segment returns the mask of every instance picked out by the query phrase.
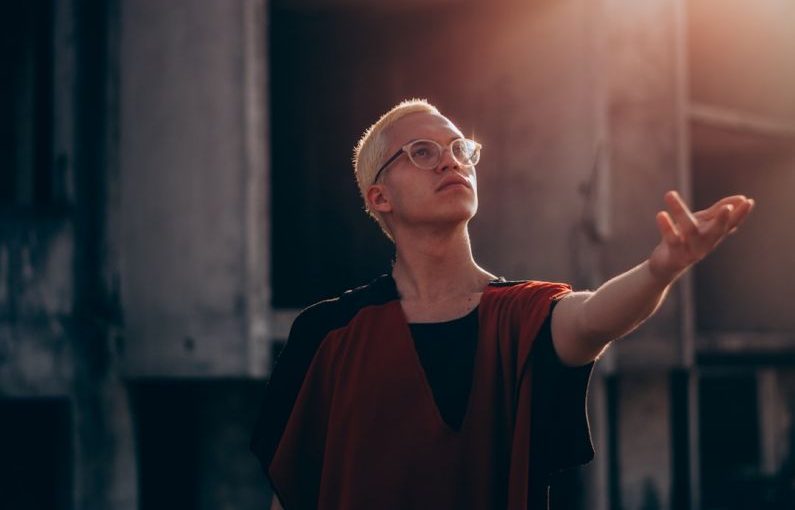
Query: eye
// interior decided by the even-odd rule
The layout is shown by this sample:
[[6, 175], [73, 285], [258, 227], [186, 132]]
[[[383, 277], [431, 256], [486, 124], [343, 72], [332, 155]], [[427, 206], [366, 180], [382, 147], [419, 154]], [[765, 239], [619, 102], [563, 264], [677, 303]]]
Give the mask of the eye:
[[474, 146], [466, 141], [464, 140], [458, 140], [454, 142], [452, 149], [454, 154], [458, 158], [469, 159], [474, 152]]
[[421, 160], [429, 160], [435, 157], [438, 151], [438, 150], [434, 145], [429, 142], [420, 141], [414, 144], [411, 148], [411, 157]]

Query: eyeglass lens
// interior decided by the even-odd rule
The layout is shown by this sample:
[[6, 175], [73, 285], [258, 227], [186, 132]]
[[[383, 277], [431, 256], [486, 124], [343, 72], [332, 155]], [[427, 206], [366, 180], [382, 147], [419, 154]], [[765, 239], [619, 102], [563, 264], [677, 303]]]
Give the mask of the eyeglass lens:
[[[419, 140], [412, 143], [409, 147], [409, 155], [414, 164], [420, 168], [429, 169], [433, 168], [439, 163], [443, 148], [433, 141]], [[450, 149], [455, 160], [459, 163], [465, 165], [474, 165], [479, 160], [475, 143], [469, 140], [459, 139], [452, 142]]]

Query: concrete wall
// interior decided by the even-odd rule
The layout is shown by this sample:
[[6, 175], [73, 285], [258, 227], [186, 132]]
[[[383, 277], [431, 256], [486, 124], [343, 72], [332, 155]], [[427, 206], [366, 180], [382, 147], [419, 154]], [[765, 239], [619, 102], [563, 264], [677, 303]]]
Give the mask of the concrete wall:
[[619, 461], [621, 488], [621, 507], [628, 510], [654, 509], [664, 509], [671, 508], [671, 486], [672, 482], [671, 461], [671, 420], [669, 402], [669, 384], [666, 377], [632, 374], [620, 379]]
[[[264, 376], [269, 366], [269, 248], [266, 6], [260, 1], [215, 2], [127, 0], [106, 4], [78, 0], [57, 3], [55, 156], [72, 210], [51, 217], [0, 219], [0, 397], [68, 396], [73, 413], [74, 507], [132, 509], [141, 505], [140, 452], [146, 450], [135, 424], [156, 419], [131, 403], [130, 388], [149, 377], [207, 379], [205, 387], [194, 394], [197, 419], [185, 433], [196, 434], [195, 494], [189, 496], [202, 508], [258, 508], [268, 500], [270, 490], [245, 445], [259, 401], [250, 377]], [[665, 191], [677, 187], [703, 205], [725, 193], [739, 191], [765, 198], [739, 238], [727, 241], [697, 272], [695, 293], [683, 280], [653, 320], [609, 351], [595, 376], [591, 413], [598, 459], [580, 474], [588, 488], [587, 508], [608, 508], [608, 485], [615, 480], [624, 509], [673, 508], [672, 407], [668, 369], [688, 365], [689, 300], [695, 296], [699, 331], [748, 331], [791, 334], [789, 261], [794, 250], [787, 230], [793, 158], [783, 153], [725, 154], [719, 139], [690, 159], [682, 53], [682, 2], [609, 0], [432, 2], [429, 16], [416, 21], [416, 5], [391, 9], [362, 0], [308, 1], [279, 7], [314, 16], [318, 37], [306, 41], [308, 77], [328, 54], [337, 72], [302, 84], [308, 106], [319, 111], [305, 126], [312, 159], [328, 154], [322, 140], [345, 110], [355, 126], [340, 159], [349, 180], [349, 151], [358, 132], [389, 104], [407, 96], [427, 97], [485, 145], [479, 172], [481, 211], [472, 226], [475, 255], [484, 266], [508, 277], [571, 281], [576, 288], [590, 288], [644, 260], [659, 238], [653, 221]], [[793, 376], [787, 368], [760, 375], [762, 469], [770, 475], [792, 465]], [[725, 99], [725, 106], [745, 105], [763, 115], [770, 105], [745, 103], [767, 92], [789, 98], [774, 76], [764, 87]], [[341, 222], [329, 236], [348, 235], [361, 257], [373, 256], [372, 246], [354, 222]], [[602, 374], [616, 374], [618, 417], [610, 424]], [[714, 76], [697, 75], [692, 97], [720, 100]], [[326, 212], [324, 180], [307, 182], [306, 203]], [[359, 262], [331, 257], [319, 265], [320, 274]], [[336, 102], [329, 106], [310, 86], [333, 87]], [[783, 39], [791, 36], [775, 18], [764, 18]], [[691, 12], [703, 23], [704, 3], [692, 2]], [[617, 444], [607, 444], [610, 426], [618, 428]], [[715, 60], [713, 72], [734, 64]], [[712, 54], [696, 48], [698, 60]], [[318, 162], [317, 173], [331, 171]]]
[[[663, 1], [643, 2], [620, 1], [604, 1], [606, 47], [602, 59], [607, 82], [611, 196], [610, 209], [612, 232], [604, 247], [599, 252], [604, 274], [613, 275], [625, 270], [648, 257], [661, 238], [654, 219], [656, 212], [664, 209], [663, 196], [667, 190], [676, 189], [688, 200], [689, 192], [683, 155], [687, 148], [682, 137], [684, 114], [682, 108], [685, 91], [681, 86], [684, 64], [678, 51], [678, 31], [680, 24], [676, 2]], [[676, 285], [654, 317], [632, 336], [632, 340], [622, 341], [613, 347], [616, 364], [632, 369], [653, 362], [656, 367], [675, 366], [684, 362], [683, 324], [685, 319], [681, 288], [688, 283], [684, 279]]]
[[73, 376], [73, 353], [70, 345], [66, 322], [71, 312], [73, 279], [71, 269], [74, 246], [72, 230], [68, 222], [55, 220], [44, 225], [4, 223], [0, 232], [0, 307], [2, 312], [0, 324], [0, 386], [7, 395], [57, 395], [66, 393]]
[[[113, 115], [107, 106], [113, 99], [113, 81], [107, 71], [109, 58], [113, 51], [113, 4], [99, 6], [67, 1], [53, 4], [52, 25], [44, 27], [53, 31], [52, 178], [56, 187], [52, 202], [11, 212], [0, 221], [0, 391], [2, 398], [42, 400], [50, 396], [67, 397], [68, 444], [57, 445], [69, 464], [57, 481], [42, 481], [66, 487], [65, 500], [58, 503], [70, 508], [135, 508], [136, 490], [132, 427], [125, 389], [117, 376], [115, 330], [119, 323], [114, 307], [114, 273], [108, 231], [115, 216], [106, 199], [113, 194], [116, 173], [109, 142], [113, 135]], [[16, 439], [22, 443], [39, 439], [22, 435]], [[49, 458], [33, 460], [42, 463], [57, 461]], [[2, 420], [15, 420], [16, 416], [3, 416]]]
[[795, 211], [789, 193], [795, 183], [795, 90], [795, 31], [792, 27], [793, 3], [773, 1], [756, 2], [752, 9], [742, 2], [729, 1], [718, 12], [710, 2], [691, 0], [687, 3], [689, 24], [690, 94], [693, 105], [705, 105], [735, 120], [701, 119], [695, 127], [692, 167], [694, 196], [703, 207], [724, 194], [744, 193], [755, 198], [759, 207], [743, 226], [742, 235], [730, 239], [696, 270], [697, 280], [696, 304], [699, 330], [704, 333], [739, 332], [791, 335], [795, 325], [790, 309], [794, 276], [789, 268], [795, 254], [795, 240], [791, 234]]
[[125, 371], [131, 375], [240, 375], [264, 370], [267, 363], [265, 345], [266, 282], [264, 278], [267, 265], [266, 195], [264, 82], [265, 26], [264, 10], [260, 2], [126, 1], [121, 4], [120, 92], [120, 121], [122, 293], [126, 327]]
[[694, 102], [732, 108], [740, 112], [749, 113], [792, 124], [795, 119], [795, 91], [792, 86], [795, 81], [795, 31], [792, 27], [792, 21], [795, 16], [795, 6], [790, 2], [775, 0], [760, 0], [751, 5], [741, 0], [721, 1], [720, 9], [716, 9], [716, 4], [708, 0], [688, 0], [688, 52], [690, 61], [694, 63], [691, 69], [690, 92]]
[[795, 189], [795, 157], [786, 155], [746, 154], [729, 154], [722, 155], [703, 155], [694, 160], [694, 188], [701, 202], [705, 204], [727, 194], [744, 193], [757, 199], [759, 206], [743, 227], [742, 233], [726, 240], [723, 245], [697, 268], [697, 312], [699, 331], [706, 333], [735, 332], [792, 334], [795, 330], [795, 318], [791, 312], [795, 285], [795, 273], [790, 269], [795, 256], [795, 238], [792, 234], [792, 223], [795, 218], [795, 208], [791, 199], [791, 190]]
[[[220, 16], [209, 3], [194, 12], [195, 29], [203, 35], [214, 26], [233, 40], [226, 54], [209, 57], [214, 65], [224, 66], [231, 54], [231, 80], [220, 78], [221, 88], [211, 85], [211, 94], [188, 97], [184, 112], [175, 115], [168, 100], [180, 101], [179, 90], [191, 84], [174, 80], [166, 101], [158, 106], [126, 99], [145, 93], [147, 80], [155, 80], [163, 69], [177, 68], [184, 55], [159, 53], [144, 55], [154, 61], [161, 57], [161, 68], [150, 62], [140, 70], [119, 56], [119, 33], [132, 28], [138, 53], [145, 53], [146, 43], [159, 42], [134, 29], [164, 19], [163, 12], [149, 11], [151, 19], [129, 18], [129, 10], [143, 10], [144, 4], [131, 2], [96, 2], [76, 0], [55, 3], [53, 29], [53, 171], [58, 199], [41, 210], [21, 209], [0, 216], [0, 399], [44, 399], [51, 396], [66, 397], [69, 423], [68, 444], [58, 445], [69, 463], [56, 483], [67, 488], [63, 506], [84, 509], [131, 509], [139, 506], [135, 416], [130, 404], [129, 389], [122, 377], [122, 354], [127, 346], [136, 355], [135, 336], [126, 336], [122, 325], [129, 309], [133, 333], [139, 330], [136, 302], [121, 311], [120, 285], [136, 287], [137, 274], [119, 268], [142, 247], [130, 242], [118, 228], [148, 213], [146, 230], [159, 221], [153, 208], [172, 218], [172, 234], [181, 230], [181, 190], [192, 181], [191, 166], [180, 166], [179, 187], [163, 191], [155, 175], [139, 169], [140, 159], [126, 159], [130, 148], [172, 161], [202, 145], [177, 132], [184, 122], [175, 120], [193, 106], [200, 125], [214, 113], [213, 100], [226, 105], [238, 130], [228, 134], [221, 125], [205, 135], [203, 144], [223, 147], [220, 152], [209, 149], [188, 164], [216, 155], [216, 179], [193, 188], [215, 197], [216, 211], [204, 208], [203, 197], [193, 194], [188, 200], [211, 217], [202, 220], [229, 224], [236, 240], [223, 246], [192, 266], [197, 280], [213, 272], [216, 254], [236, 253], [236, 301], [221, 310], [234, 309], [237, 329], [212, 348], [220, 369], [201, 367], [202, 374], [263, 374], [268, 366], [264, 337], [265, 259], [261, 242], [267, 239], [265, 224], [264, 108], [258, 102], [264, 94], [264, 69], [263, 5], [256, 2], [214, 4], [216, 9], [226, 9], [232, 16]], [[163, 362], [157, 347], [138, 367], [138, 376], [150, 367], [177, 374], [180, 366]], [[128, 129], [118, 116], [150, 113], [153, 126], [135, 124], [143, 129]], [[254, 418], [235, 421], [240, 440], [236, 448], [245, 456], [246, 440]], [[151, 127], [165, 148], [133, 145]], [[170, 290], [175, 303], [178, 295], [203, 295], [199, 289], [163, 286], [153, 291]], [[268, 499], [265, 484], [260, 478], [250, 484], [260, 502]], [[194, 239], [213, 230], [196, 220], [187, 238]], [[142, 83], [117, 81], [126, 65]], [[224, 174], [226, 158], [237, 162], [237, 180]], [[167, 23], [159, 28], [181, 40], [184, 34]], [[136, 198], [136, 178], [153, 186]], [[208, 400], [209, 404], [234, 402], [227, 393]], [[215, 194], [229, 182], [240, 189], [232, 194]], [[191, 323], [210, 322], [200, 312], [192, 309]], [[224, 429], [226, 416], [214, 414], [213, 428]], [[248, 477], [261, 476], [252, 457], [248, 464]], [[156, 295], [137, 293], [142, 302], [158, 304]], [[164, 270], [162, 274], [184, 276], [177, 259], [172, 271]], [[163, 132], [162, 119], [171, 119], [172, 137]], [[212, 54], [216, 45], [209, 41], [200, 54]], [[204, 283], [223, 287], [223, 283], [209, 277]], [[142, 255], [144, 265], [163, 267]], [[205, 245], [221, 246], [214, 236]], [[256, 168], [259, 173], [243, 173], [242, 168]], [[139, 208], [132, 199], [140, 198], [146, 207]], [[255, 409], [257, 397], [252, 395], [248, 402]], [[20, 442], [37, 440], [33, 437], [18, 437]], [[204, 243], [193, 247], [204, 254]], [[143, 234], [142, 242], [157, 242]], [[176, 183], [163, 171], [166, 182]], [[258, 66], [243, 66], [246, 59]], [[260, 95], [250, 91], [262, 86]]]

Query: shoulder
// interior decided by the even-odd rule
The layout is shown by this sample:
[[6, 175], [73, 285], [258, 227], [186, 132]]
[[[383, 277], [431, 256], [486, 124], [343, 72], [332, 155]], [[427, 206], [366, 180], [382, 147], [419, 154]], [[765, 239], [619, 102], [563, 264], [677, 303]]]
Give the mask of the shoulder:
[[290, 335], [291, 339], [297, 334], [326, 332], [343, 327], [364, 307], [383, 304], [397, 298], [393, 280], [387, 275], [381, 275], [366, 284], [347, 290], [337, 297], [320, 301], [309, 306], [301, 311], [294, 321]]
[[508, 280], [502, 279], [493, 281], [489, 285], [489, 293], [494, 299], [497, 305], [501, 307], [508, 306], [517, 306], [523, 309], [541, 307], [546, 310], [551, 302], [563, 299], [573, 291], [569, 283], [535, 280]]
[[251, 438], [251, 448], [260, 460], [266, 472], [288, 420], [311, 363], [324, 339], [331, 331], [345, 326], [359, 310], [369, 305], [383, 303], [393, 299], [394, 291], [390, 278], [382, 275], [369, 283], [347, 291], [335, 298], [318, 302], [302, 310], [293, 322], [287, 341], [277, 357], [263, 397], [261, 409]]
[[498, 289], [510, 289], [522, 291], [535, 291], [551, 289], [571, 289], [571, 284], [564, 282], [559, 282], [542, 280], [528, 279], [509, 280], [503, 277], [499, 277], [489, 282], [489, 288]]

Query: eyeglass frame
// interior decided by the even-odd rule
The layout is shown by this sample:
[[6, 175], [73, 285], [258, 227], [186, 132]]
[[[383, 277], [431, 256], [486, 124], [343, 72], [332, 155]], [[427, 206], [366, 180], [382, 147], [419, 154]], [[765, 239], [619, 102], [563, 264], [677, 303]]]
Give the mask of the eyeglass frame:
[[418, 142], [430, 142], [438, 146], [440, 150], [439, 162], [440, 162], [445, 149], [450, 150], [452, 158], [458, 163], [464, 166], [474, 166], [478, 163], [472, 164], [462, 163], [456, 158], [452, 151], [452, 145], [458, 141], [463, 140], [466, 142], [472, 142], [475, 146], [475, 153], [479, 153], [483, 146], [474, 140], [461, 137], [451, 140], [446, 147], [431, 139], [417, 139], [409, 142], [398, 149], [378, 170], [371, 184], [376, 183], [380, 175], [387, 167], [404, 153], [407, 155], [410, 161], [415, 167], [426, 170], [434, 167], [425, 168], [421, 167], [414, 162], [408, 150], [409, 147]]

